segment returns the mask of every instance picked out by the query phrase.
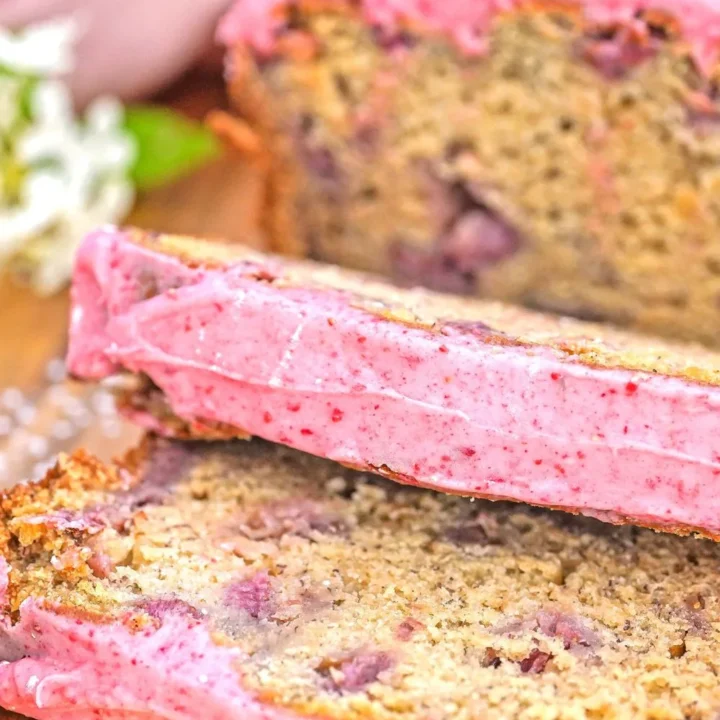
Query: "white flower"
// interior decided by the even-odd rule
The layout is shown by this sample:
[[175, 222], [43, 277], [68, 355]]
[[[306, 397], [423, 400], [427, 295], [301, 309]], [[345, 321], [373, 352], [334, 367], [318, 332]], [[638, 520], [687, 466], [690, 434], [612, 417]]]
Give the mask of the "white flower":
[[75, 252], [80, 242], [88, 233], [105, 224], [119, 221], [126, 215], [132, 206], [134, 195], [132, 185], [125, 180], [113, 179], [103, 184], [95, 195], [91, 203], [81, 212], [63, 213], [51, 232], [30, 243], [19, 259], [19, 266], [30, 261], [34, 267], [30, 268], [33, 287], [42, 294], [50, 294], [62, 288], [71, 276]]
[[56, 76], [70, 72], [73, 68], [73, 51], [78, 32], [78, 26], [75, 18], [65, 18], [35, 25], [19, 32], [13, 32], [0, 26], [0, 67], [15, 73], [42, 76]]
[[20, 202], [17, 206], [4, 210], [0, 209], [0, 265], [18, 251], [27, 240], [38, 233], [45, 231], [55, 220], [61, 211], [63, 190], [62, 185], [62, 176], [55, 172], [42, 170], [30, 173], [23, 184]]
[[[53, 292], [65, 284], [70, 277], [75, 250], [84, 236], [97, 226], [121, 221], [132, 205], [134, 190], [129, 178], [129, 171], [135, 156], [135, 145], [123, 129], [123, 108], [118, 101], [108, 98], [98, 99], [89, 107], [83, 120], [76, 119], [68, 87], [56, 77], [72, 68], [72, 52], [78, 25], [70, 19], [32, 27], [16, 34], [0, 27], [0, 154], [0, 196], [0, 266], [8, 262], [21, 270], [41, 292]], [[21, 109], [22, 94], [32, 87], [30, 106], [24, 113]]]
[[98, 99], [88, 108], [84, 122], [77, 122], [74, 117], [70, 95], [66, 86], [58, 81], [43, 81], [38, 84], [31, 101], [32, 124], [16, 142], [16, 160], [28, 169], [19, 206], [0, 211], [0, 263], [10, 257], [29, 274], [33, 285], [41, 292], [54, 292], [69, 279], [75, 250], [84, 236], [97, 226], [121, 221], [131, 207], [135, 195], [127, 174], [135, 155], [134, 145], [122, 129], [123, 110], [119, 102], [108, 98]]
[[35, 123], [19, 142], [18, 156], [21, 161], [29, 165], [41, 165], [61, 168], [65, 179], [63, 204], [68, 212], [82, 212], [87, 206], [96, 184], [108, 176], [126, 173], [134, 158], [135, 148], [131, 141], [121, 130], [123, 114], [122, 107], [118, 102], [108, 98], [97, 99], [88, 109], [85, 123], [76, 123], [73, 117], [71, 99], [66, 87], [58, 81], [49, 81], [41, 84], [34, 94], [32, 106]]

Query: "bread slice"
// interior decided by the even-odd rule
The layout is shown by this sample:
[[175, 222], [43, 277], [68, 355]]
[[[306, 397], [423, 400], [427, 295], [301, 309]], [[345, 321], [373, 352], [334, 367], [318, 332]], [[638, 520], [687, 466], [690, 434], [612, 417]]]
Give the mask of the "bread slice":
[[720, 548], [711, 542], [607, 525], [511, 504], [478, 502], [399, 485], [279, 446], [256, 442], [183, 444], [151, 439], [116, 465], [104, 466], [82, 452], [63, 458], [41, 483], [18, 486], [0, 497], [0, 705], [40, 720], [277, 720], [448, 720], [538, 718], [714, 718], [720, 706], [717, 571]]
[[416, 290], [404, 291], [362, 275], [319, 264], [284, 261], [233, 246], [107, 228], [88, 237], [80, 251], [74, 276], [69, 368], [79, 378], [96, 379], [127, 370], [141, 381], [124, 399], [125, 408], [139, 423], [168, 434], [199, 437], [258, 436], [405, 482], [459, 494], [520, 501], [579, 512], [614, 522], [628, 521], [683, 533], [694, 531], [720, 538], [720, 443], [716, 428], [720, 403], [720, 355], [689, 346], [673, 345], [591, 324], [538, 314], [491, 302], [473, 301]]
[[720, 99], [716, 88], [720, 64], [720, 4], [713, 0], [309, 0], [236, 0], [218, 35], [230, 48], [227, 77], [235, 115], [213, 116], [213, 125], [265, 178], [263, 225], [277, 248], [295, 254], [303, 245], [315, 258], [391, 276], [398, 282], [528, 304], [535, 308], [613, 322], [649, 332], [720, 346], [720, 258], [715, 240], [719, 234]]

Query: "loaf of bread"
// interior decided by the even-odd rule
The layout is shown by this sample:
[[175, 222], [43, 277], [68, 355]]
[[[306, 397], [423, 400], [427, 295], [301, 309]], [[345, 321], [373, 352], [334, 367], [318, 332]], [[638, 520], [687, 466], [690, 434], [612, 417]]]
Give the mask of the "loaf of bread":
[[[221, 37], [233, 47], [229, 84], [244, 131], [233, 134], [238, 143], [252, 134], [266, 150], [269, 226], [275, 245], [296, 252], [301, 245], [315, 258], [387, 274], [397, 281], [465, 294], [480, 294], [587, 319], [606, 320], [673, 337], [720, 343], [720, 105], [717, 86], [720, 40], [720, 8], [714, 0], [377, 0], [321, 2], [317, 0], [240, 0], [221, 27]], [[219, 129], [232, 136], [229, 122]]]

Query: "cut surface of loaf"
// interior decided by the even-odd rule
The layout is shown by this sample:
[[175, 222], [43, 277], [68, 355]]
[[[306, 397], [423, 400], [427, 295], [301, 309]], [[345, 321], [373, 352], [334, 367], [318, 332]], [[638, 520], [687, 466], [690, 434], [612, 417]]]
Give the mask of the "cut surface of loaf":
[[608, 525], [563, 514], [470, 500], [402, 486], [263, 441], [188, 445], [151, 439], [118, 465], [104, 466], [81, 452], [64, 459], [41, 483], [21, 485], [0, 496], [0, 705], [40, 720], [196, 720], [455, 720], [555, 718], [715, 718], [720, 707], [717, 679], [720, 607], [715, 585], [720, 549], [712, 542]]
[[359, 274], [309, 262], [286, 262], [241, 248], [109, 228], [89, 236], [80, 250], [74, 275], [72, 321], [68, 359], [71, 373], [88, 380], [132, 372], [139, 382], [124, 398], [124, 407], [137, 421], [159, 432], [186, 437], [258, 436], [405, 482], [458, 493], [564, 508], [618, 522], [628, 520], [670, 530], [720, 536], [720, 447], [716, 432], [720, 393], [720, 356], [696, 347], [676, 345], [595, 325], [543, 315], [499, 304], [396, 288]]
[[[239, 121], [265, 145], [270, 206], [279, 246], [295, 252], [299, 239], [316, 258], [389, 275], [400, 282], [515, 301], [541, 309], [624, 324], [659, 334], [720, 345], [720, 256], [715, 238], [720, 234], [720, 104], [717, 90], [720, 8], [714, 0], [464, 0], [394, 1], [240, 0], [220, 31], [232, 48], [228, 75]], [[218, 130], [233, 141], [228, 123]]]

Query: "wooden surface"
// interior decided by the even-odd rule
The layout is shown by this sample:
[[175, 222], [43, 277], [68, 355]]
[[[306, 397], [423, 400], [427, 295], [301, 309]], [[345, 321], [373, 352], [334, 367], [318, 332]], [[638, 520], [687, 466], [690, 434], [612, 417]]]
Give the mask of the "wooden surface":
[[[65, 354], [69, 301], [67, 292], [48, 298], [40, 298], [4, 277], [0, 277], [0, 426], [0, 485], [31, 477], [52, 454], [83, 445], [107, 459], [129, 445], [138, 434], [135, 429], [121, 424], [104, 409], [103, 424], [96, 417], [96, 405], [105, 405], [107, 397], [94, 388], [69, 383], [57, 388], [57, 360]], [[253, 180], [238, 157], [225, 154], [221, 159], [169, 187], [163, 188], [139, 198], [128, 223], [164, 232], [195, 234], [257, 244], [256, 234], [242, 223]], [[170, 105], [197, 119], [202, 118], [209, 109], [224, 105], [224, 95], [219, 74], [195, 73], [157, 100], [161, 103]], [[65, 431], [68, 409], [82, 413], [87, 410], [70, 438]], [[3, 399], [16, 406], [22, 392], [20, 408], [3, 407]], [[3, 433], [3, 422], [6, 427], [11, 418], [13, 430]], [[24, 422], [17, 422], [18, 410]], [[79, 411], [73, 404], [76, 398]]]

